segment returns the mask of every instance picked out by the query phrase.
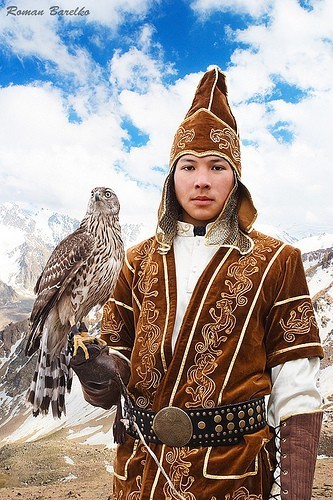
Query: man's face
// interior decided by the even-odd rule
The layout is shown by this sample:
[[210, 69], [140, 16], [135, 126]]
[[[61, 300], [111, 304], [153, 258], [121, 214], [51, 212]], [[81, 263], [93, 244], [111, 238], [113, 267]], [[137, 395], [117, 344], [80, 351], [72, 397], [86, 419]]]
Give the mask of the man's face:
[[204, 225], [215, 220], [221, 212], [224, 205], [234, 185], [234, 174], [231, 166], [226, 160], [215, 155], [211, 155], [200, 157], [190, 154], [186, 154], [178, 160], [175, 168], [174, 177], [175, 192], [178, 202], [182, 208], [183, 221], [198, 226]]

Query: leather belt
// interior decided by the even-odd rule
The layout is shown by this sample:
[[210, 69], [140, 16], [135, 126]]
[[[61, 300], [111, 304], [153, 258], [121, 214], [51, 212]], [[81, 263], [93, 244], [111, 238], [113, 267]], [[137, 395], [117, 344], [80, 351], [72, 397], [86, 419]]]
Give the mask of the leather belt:
[[[169, 446], [187, 446], [191, 447], [210, 446], [228, 446], [239, 443], [243, 435], [254, 433], [266, 426], [265, 402], [264, 397], [238, 403], [210, 408], [181, 409], [176, 407], [166, 407], [158, 412], [135, 407], [131, 408], [132, 419], [139, 428], [146, 441], [156, 443], [163, 443]], [[127, 433], [136, 439], [140, 438], [134, 426], [131, 422]]]

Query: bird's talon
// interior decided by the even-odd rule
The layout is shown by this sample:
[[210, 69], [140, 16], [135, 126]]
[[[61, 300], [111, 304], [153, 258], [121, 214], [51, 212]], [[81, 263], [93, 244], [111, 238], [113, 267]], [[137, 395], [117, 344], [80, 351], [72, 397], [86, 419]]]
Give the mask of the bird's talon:
[[[93, 344], [96, 343], [96, 337], [89, 335], [88, 332], [80, 332], [82, 333], [74, 334], [72, 341], [73, 347], [73, 355], [74, 357], [77, 353], [80, 346], [83, 351], [84, 351], [86, 361], [88, 358], [89, 360], [89, 352], [85, 344], [85, 343], [89, 343]], [[98, 342], [101, 342], [106, 344], [106, 342], [98, 340]]]
[[84, 342], [84, 340], [88, 340], [84, 336], [80, 334], [76, 334], [73, 338], [73, 357], [77, 355], [78, 351], [79, 347], [80, 348], [83, 350], [85, 357], [86, 360], [89, 359], [89, 353], [87, 348]]

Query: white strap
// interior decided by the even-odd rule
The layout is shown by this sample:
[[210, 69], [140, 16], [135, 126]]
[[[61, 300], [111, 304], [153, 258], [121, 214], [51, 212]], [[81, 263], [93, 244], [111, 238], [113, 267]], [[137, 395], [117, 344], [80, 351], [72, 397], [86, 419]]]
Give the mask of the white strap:
[[125, 355], [118, 351], [109, 347], [109, 354], [113, 354], [116, 355], [126, 361], [127, 361], [127, 362], [129, 366], [131, 365], [130, 361]]
[[145, 440], [136, 422], [132, 422], [142, 442], [147, 449], [147, 450], [152, 457], [160, 471], [161, 471], [168, 483], [175, 496], [180, 500], [185, 500], [185, 499], [176, 489], [168, 475], [163, 467], [160, 463], [157, 457], [154, 452], [150, 449]]

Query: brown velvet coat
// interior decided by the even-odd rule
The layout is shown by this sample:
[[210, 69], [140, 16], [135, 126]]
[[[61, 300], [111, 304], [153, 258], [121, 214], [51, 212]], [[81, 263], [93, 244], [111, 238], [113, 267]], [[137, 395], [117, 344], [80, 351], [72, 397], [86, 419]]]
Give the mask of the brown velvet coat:
[[[157, 410], [170, 405], [189, 409], [198, 407], [207, 409], [219, 405], [239, 402], [269, 394], [271, 390], [270, 367], [302, 357], [322, 356], [322, 348], [305, 278], [299, 250], [253, 230], [254, 249], [243, 257], [235, 248], [220, 247], [200, 278], [189, 303], [173, 355], [170, 347], [176, 311], [176, 274], [173, 250], [166, 255], [159, 255], [155, 238], [147, 240], [129, 250], [112, 300], [105, 306], [102, 324], [102, 338], [114, 348], [131, 358], [131, 374], [128, 389], [136, 407]], [[179, 492], [187, 500], [264, 500], [268, 498], [272, 477], [272, 467], [267, 448], [272, 435], [267, 427], [251, 435], [246, 435], [238, 445], [195, 448], [172, 448], [154, 443], [150, 445]], [[128, 437], [126, 443], [118, 447], [115, 464], [114, 499], [171, 499], [176, 498], [141, 442]]]

